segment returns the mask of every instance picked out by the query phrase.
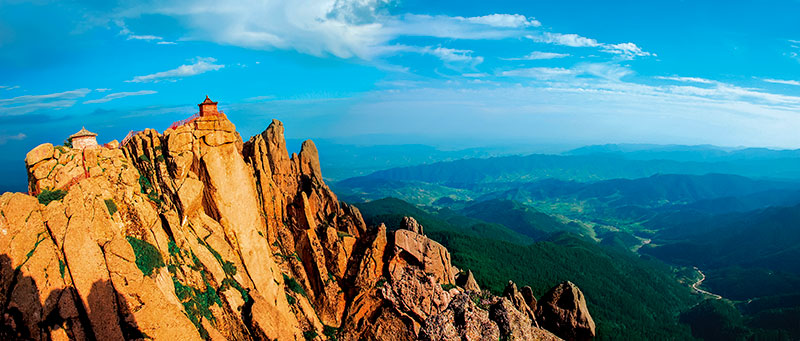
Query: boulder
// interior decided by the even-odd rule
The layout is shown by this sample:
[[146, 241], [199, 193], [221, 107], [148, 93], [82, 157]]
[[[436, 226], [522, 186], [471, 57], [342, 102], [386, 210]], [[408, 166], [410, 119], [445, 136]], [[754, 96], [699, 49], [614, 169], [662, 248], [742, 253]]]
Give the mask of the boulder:
[[411, 231], [421, 235], [424, 235], [423, 228], [413, 217], [409, 217], [407, 216], [402, 218], [400, 227], [403, 229]]
[[407, 260], [415, 265], [419, 265], [425, 272], [433, 275], [440, 284], [454, 284], [454, 275], [448, 250], [440, 244], [414, 231], [401, 229], [394, 232], [394, 240], [397, 256]]
[[579, 288], [573, 283], [566, 281], [553, 288], [540, 298], [537, 304], [536, 315], [540, 325], [544, 328], [567, 340], [589, 340], [595, 337], [595, 324], [587, 308], [585, 297]]
[[500, 333], [497, 324], [490, 320], [488, 312], [478, 307], [471, 299], [468, 294], [460, 293], [453, 298], [445, 311], [439, 314], [431, 316], [425, 321], [418, 338], [422, 340], [495, 340], [500, 339]]
[[471, 270], [467, 270], [466, 272], [461, 274], [457, 275], [456, 280], [456, 285], [460, 286], [466, 291], [470, 291], [479, 292], [481, 291], [479, 286], [477, 283]]
[[46, 143], [38, 146], [33, 149], [27, 153], [25, 160], [26, 166], [30, 167], [36, 164], [41, 161], [54, 157], [54, 146], [50, 143]]
[[445, 310], [451, 299], [451, 294], [443, 289], [433, 276], [428, 275], [423, 271], [416, 267], [402, 265], [398, 263], [394, 263], [390, 265], [389, 273], [390, 275], [388, 285], [380, 289], [383, 297], [399, 310], [403, 311], [414, 317], [416, 321], [423, 321], [430, 316], [438, 314]]
[[489, 318], [497, 324], [502, 338], [513, 340], [533, 340], [533, 331], [534, 327], [532, 322], [527, 315], [517, 310], [511, 301], [504, 297], [490, 307], [489, 312]]

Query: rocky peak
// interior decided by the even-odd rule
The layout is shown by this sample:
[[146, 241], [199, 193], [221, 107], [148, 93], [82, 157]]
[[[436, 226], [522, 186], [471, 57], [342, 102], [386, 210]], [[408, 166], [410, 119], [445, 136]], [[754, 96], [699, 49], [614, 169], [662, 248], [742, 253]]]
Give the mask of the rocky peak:
[[530, 307], [526, 301], [525, 297], [519, 292], [516, 285], [513, 281], [509, 281], [503, 293], [503, 297], [507, 298], [510, 302], [518, 311], [522, 313], [529, 318], [534, 326], [536, 323], [536, 318], [534, 314], [534, 310]]
[[393, 258], [393, 263], [409, 264], [418, 266], [424, 271], [433, 275], [440, 284], [455, 284], [455, 275], [450, 259], [450, 255], [447, 249], [437, 242], [432, 240], [420, 233], [424, 229], [412, 217], [403, 218], [404, 225], [408, 229], [399, 229], [394, 232], [394, 237], [395, 255]]
[[594, 338], [595, 334], [595, 324], [591, 316], [588, 311], [585, 298], [582, 292], [577, 286], [567, 280], [553, 288], [540, 298], [537, 305], [536, 314], [540, 324], [545, 328], [552, 331], [557, 335], [567, 340], [588, 340]]
[[403, 217], [401, 221], [400, 228], [403, 229], [411, 231], [424, 236], [423, 227], [412, 217], [405, 216], [407, 217]]
[[[389, 232], [384, 225], [367, 227], [357, 208], [340, 202], [323, 180], [317, 148], [312, 141], [304, 142], [299, 154], [288, 154], [282, 122], [275, 120], [261, 133], [244, 142], [224, 113], [219, 112], [177, 123], [162, 133], [148, 128], [122, 141], [81, 150], [47, 144], [34, 148], [25, 158], [31, 195], [5, 192], [0, 198], [0, 322], [0, 338], [49, 339], [182, 339], [248, 340], [255, 339], [303, 340], [312, 339], [447, 339], [456, 334], [468, 339], [496, 338], [503, 331], [514, 330], [513, 335], [537, 335], [542, 332], [526, 312], [508, 301], [492, 311], [476, 304], [478, 294], [496, 303], [498, 298], [481, 291], [468, 270], [463, 290], [454, 286], [456, 270], [445, 247], [423, 235], [423, 227], [411, 217], [403, 219], [403, 229]], [[531, 301], [518, 293], [510, 296], [529, 305]], [[560, 312], [558, 316], [589, 316], [581, 313]], [[539, 302], [544, 313], [553, 310]]]
[[466, 291], [470, 291], [479, 292], [481, 291], [479, 286], [471, 270], [467, 270], [466, 272], [461, 273], [457, 275], [456, 280], [456, 284], [461, 287]]

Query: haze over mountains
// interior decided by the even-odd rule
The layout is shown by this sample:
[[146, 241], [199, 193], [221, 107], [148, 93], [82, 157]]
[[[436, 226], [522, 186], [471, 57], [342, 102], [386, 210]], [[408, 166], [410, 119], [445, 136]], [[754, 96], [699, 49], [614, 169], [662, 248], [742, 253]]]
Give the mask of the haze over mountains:
[[[434, 215], [427, 219], [441, 219], [447, 231], [459, 231], [464, 237], [442, 237], [443, 243], [453, 250], [455, 262], [471, 267], [486, 267], [485, 260], [503, 258], [496, 254], [478, 256], [474, 246], [493, 240], [521, 245], [545, 245], [564, 245], [564, 232], [595, 248], [594, 253], [615, 252], [664, 264], [648, 266], [654, 271], [686, 285], [694, 283], [724, 298], [719, 302], [697, 304], [706, 295], [696, 291], [679, 309], [682, 317], [669, 328], [688, 327], [695, 337], [715, 338], [708, 330], [718, 330], [729, 338], [762, 337], [782, 339], [800, 337], [796, 322], [800, 316], [800, 253], [800, 154], [797, 150], [739, 149], [707, 146], [602, 145], [579, 148], [556, 155], [507, 156], [450, 161], [388, 169], [340, 181], [333, 185], [344, 199], [352, 202], [367, 201], [362, 207], [382, 207], [365, 210], [366, 218], [375, 211], [410, 210], [410, 206]], [[608, 301], [596, 301], [589, 297], [589, 304], [602, 313], [598, 320], [601, 331], [607, 331], [609, 320], [619, 323], [620, 316], [609, 312]], [[482, 250], [502, 249], [509, 253], [517, 246], [478, 246]], [[623, 324], [628, 328], [641, 328], [644, 321], [633, 319]], [[597, 281], [606, 275], [584, 270]], [[622, 290], [609, 290], [603, 294], [615, 298]], [[499, 271], [509, 265], [494, 264], [490, 267]], [[667, 311], [644, 303], [659, 314]], [[677, 335], [679, 329], [670, 329], [664, 335]], [[649, 283], [662, 283], [655, 277], [648, 277]], [[394, 197], [404, 201], [385, 201], [384, 197]], [[715, 325], [701, 322], [709, 319], [720, 322]], [[473, 238], [462, 244], [459, 238]], [[505, 264], [514, 264], [517, 260], [508, 259]], [[517, 268], [520, 273], [534, 271]]]

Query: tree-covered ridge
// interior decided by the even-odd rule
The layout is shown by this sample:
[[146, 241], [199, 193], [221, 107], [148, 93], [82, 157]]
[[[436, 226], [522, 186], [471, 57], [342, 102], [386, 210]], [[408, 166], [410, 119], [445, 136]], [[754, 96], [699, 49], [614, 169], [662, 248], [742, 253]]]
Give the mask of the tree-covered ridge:
[[411, 216], [424, 226], [427, 232], [450, 231], [477, 237], [506, 241], [511, 243], [526, 244], [532, 242], [531, 238], [516, 232], [503, 225], [491, 223], [472, 218], [466, 217], [454, 211], [447, 209], [436, 210], [432, 213], [421, 209], [421, 208], [396, 198], [386, 198], [366, 203], [356, 204], [368, 225], [376, 225], [384, 223], [390, 228], [399, 226], [400, 222], [404, 216]]
[[458, 219], [456, 212], [430, 213], [396, 199], [386, 199], [358, 205], [367, 222], [383, 221], [391, 228], [396, 227], [403, 215], [417, 213], [423, 218], [417, 218], [425, 227], [427, 235], [440, 242], [450, 250], [454, 264], [460, 268], [473, 270], [480, 286], [500, 294], [509, 279], [521, 285], [530, 285], [538, 297], [554, 284], [568, 279], [582, 288], [598, 327], [598, 338], [603, 339], [690, 339], [689, 328], [679, 323], [677, 317], [681, 312], [689, 309], [697, 299], [686, 285], [679, 283], [669, 267], [657, 261], [640, 258], [624, 250], [616, 250], [567, 234], [555, 234], [545, 241], [526, 244], [500, 240], [471, 232], [465, 232], [439, 218], [444, 215], [450, 221], [475, 221], [462, 216]]

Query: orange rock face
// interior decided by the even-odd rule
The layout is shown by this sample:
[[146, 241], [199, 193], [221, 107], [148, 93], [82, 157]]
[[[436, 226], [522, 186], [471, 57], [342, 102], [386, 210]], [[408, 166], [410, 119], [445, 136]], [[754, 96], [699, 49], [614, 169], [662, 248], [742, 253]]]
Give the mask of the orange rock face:
[[[261, 133], [244, 142], [223, 113], [201, 117], [161, 133], [150, 128], [138, 133], [116, 149], [117, 144], [81, 150], [47, 144], [34, 148], [26, 157], [31, 193], [49, 192], [38, 198], [16, 192], [0, 195], [0, 339], [116, 340], [129, 339], [303, 340], [317, 334], [316, 339], [337, 338], [341, 340], [376, 339], [409, 340], [420, 338], [422, 327], [428, 335], [467, 335], [469, 339], [498, 335], [498, 324], [488, 318], [488, 312], [466, 299], [462, 289], [454, 288], [456, 271], [445, 247], [423, 235], [423, 227], [410, 217], [404, 220], [404, 229], [389, 232], [385, 226], [367, 227], [357, 208], [340, 202], [323, 180], [317, 149], [311, 140], [303, 143], [299, 154], [288, 154], [281, 122], [275, 120]], [[481, 322], [455, 328], [451, 318], [464, 315], [477, 317]], [[476, 292], [480, 290], [471, 276], [467, 288]]]
[[542, 326], [552, 331], [557, 335], [568, 340], [588, 340], [594, 338], [595, 334], [595, 324], [587, 308], [585, 298], [581, 290], [571, 282], [567, 281], [560, 284], [553, 288], [538, 300], [536, 314]]

